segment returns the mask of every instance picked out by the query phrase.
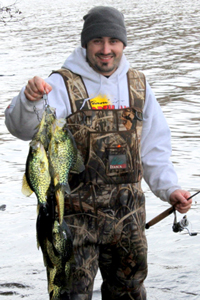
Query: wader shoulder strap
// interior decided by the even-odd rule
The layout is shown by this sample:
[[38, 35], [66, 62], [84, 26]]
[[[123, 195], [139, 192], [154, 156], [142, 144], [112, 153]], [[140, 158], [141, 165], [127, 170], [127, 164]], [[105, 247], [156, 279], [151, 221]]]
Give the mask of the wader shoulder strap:
[[129, 69], [128, 74], [127, 72], [128, 79], [129, 93], [130, 103], [130, 107], [132, 107], [136, 109], [138, 111], [142, 112], [143, 110], [145, 100], [146, 90], [146, 82], [145, 75], [141, 72], [138, 71], [134, 69]]
[[[68, 93], [72, 110], [72, 114], [73, 113], [80, 109], [83, 103], [84, 99], [89, 97], [84, 83], [81, 76], [72, 72], [65, 68], [63, 68], [56, 71], [54, 71], [50, 74], [57, 73], [63, 77]], [[146, 89], [146, 84], [145, 77], [143, 73], [133, 69], [129, 69], [128, 74], [127, 72], [129, 91], [130, 107], [134, 108], [138, 111], [142, 112], [144, 105]], [[90, 103], [88, 100], [86, 103], [86, 109], [90, 109]]]
[[[72, 72], [65, 68], [63, 68], [56, 71], [53, 71], [51, 74], [57, 73], [61, 75], [62, 76], [66, 86], [68, 93], [71, 106], [72, 112], [73, 113], [80, 109], [83, 103], [84, 99], [88, 98], [88, 94], [84, 83], [81, 76]], [[88, 109], [90, 108], [89, 106]]]

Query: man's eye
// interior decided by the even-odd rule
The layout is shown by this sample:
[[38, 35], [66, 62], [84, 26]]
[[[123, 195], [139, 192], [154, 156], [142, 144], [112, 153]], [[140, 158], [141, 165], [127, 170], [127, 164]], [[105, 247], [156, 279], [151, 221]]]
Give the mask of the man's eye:
[[96, 45], [97, 44], [101, 43], [101, 40], [95, 40], [93, 41]]
[[114, 44], [118, 42], [118, 40], [111, 40], [111, 43]]

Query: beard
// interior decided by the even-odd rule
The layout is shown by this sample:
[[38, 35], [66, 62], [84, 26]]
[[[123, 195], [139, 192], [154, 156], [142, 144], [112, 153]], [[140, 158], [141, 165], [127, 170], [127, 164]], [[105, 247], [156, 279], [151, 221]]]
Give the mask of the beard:
[[108, 57], [112, 56], [113, 60], [112, 64], [109, 64], [109, 62], [103, 62], [99, 61], [98, 62], [98, 57], [102, 56], [106, 56], [104, 54], [100, 53], [95, 56], [97, 59], [92, 59], [92, 61], [89, 59], [87, 53], [86, 54], [86, 60], [90, 66], [91, 67], [97, 72], [105, 76], [109, 76], [117, 69], [119, 64], [118, 59], [116, 59], [116, 55], [114, 53], [106, 55]]
[[116, 67], [113, 63], [113, 65], [109, 67], [108, 64], [109, 63], [104, 63], [100, 64], [95, 64], [94, 66], [97, 71], [98, 69], [98, 72], [106, 74], [106, 73], [110, 73], [116, 69]]

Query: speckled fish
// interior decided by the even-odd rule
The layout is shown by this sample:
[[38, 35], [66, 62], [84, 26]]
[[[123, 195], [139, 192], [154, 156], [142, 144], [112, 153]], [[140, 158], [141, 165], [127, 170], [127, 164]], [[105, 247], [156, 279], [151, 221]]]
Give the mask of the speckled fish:
[[26, 169], [25, 174], [23, 180], [22, 191], [26, 196], [30, 196], [33, 191], [36, 195], [38, 202], [39, 206], [40, 205], [46, 206], [47, 200], [47, 194], [50, 186], [51, 180], [49, 169], [49, 164], [46, 152], [43, 145], [40, 141], [32, 140], [30, 143], [30, 147], [29, 152], [26, 163]]
[[49, 159], [51, 170], [51, 172], [54, 182], [56, 199], [60, 224], [62, 224], [64, 212], [64, 197], [66, 191], [70, 195], [70, 187], [68, 182], [68, 178], [70, 170], [74, 168], [80, 172], [84, 171], [84, 165], [82, 160], [77, 149], [74, 139], [66, 124], [66, 119], [56, 119], [52, 125], [51, 140], [49, 146]]
[[47, 240], [47, 253], [51, 266], [47, 265], [48, 287], [48, 291], [50, 295], [50, 300], [60, 300], [61, 293], [65, 292], [66, 294], [65, 299], [67, 299], [67, 295], [70, 291], [71, 283], [71, 267], [74, 262], [72, 237], [69, 229], [64, 220], [60, 226], [59, 221], [55, 221], [54, 224], [52, 234], [53, 238], [51, 243]]
[[49, 143], [51, 136], [51, 126], [56, 117], [55, 113], [55, 109], [47, 105], [43, 113], [42, 119], [37, 127], [37, 131], [33, 138], [31, 142], [28, 156], [26, 164], [26, 172], [23, 178], [22, 192], [27, 196], [30, 196], [34, 191], [36, 195], [39, 204], [46, 204], [46, 193], [48, 189], [50, 180], [49, 165], [47, 155], [45, 151], [47, 151]]

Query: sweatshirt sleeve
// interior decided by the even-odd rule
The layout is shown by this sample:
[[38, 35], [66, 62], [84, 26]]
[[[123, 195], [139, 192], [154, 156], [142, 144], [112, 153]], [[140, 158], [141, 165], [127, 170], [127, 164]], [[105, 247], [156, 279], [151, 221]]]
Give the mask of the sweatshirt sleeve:
[[155, 97], [148, 83], [146, 85], [146, 97], [144, 109], [144, 116], [142, 133], [141, 142], [141, 151], [142, 161], [143, 167], [144, 179], [147, 183], [154, 194], [164, 201], [169, 201], [169, 197], [171, 193], [177, 189], [181, 188], [178, 184], [178, 179], [172, 163], [170, 160], [171, 152], [171, 136], [169, 128], [160, 106]]
[[[44, 102], [43, 98], [38, 101], [30, 101], [26, 98], [24, 93], [25, 87], [23, 87], [18, 96], [14, 97], [11, 103], [5, 111], [5, 123], [8, 129], [11, 134], [18, 138], [26, 141], [31, 140], [37, 129], [36, 128], [41, 118], [44, 111]], [[56, 108], [56, 112], [57, 118], [64, 118], [71, 113], [71, 109], [67, 92], [63, 79], [59, 74], [54, 74], [44, 80], [52, 86], [52, 91], [48, 95], [48, 104], [52, 107]]]

